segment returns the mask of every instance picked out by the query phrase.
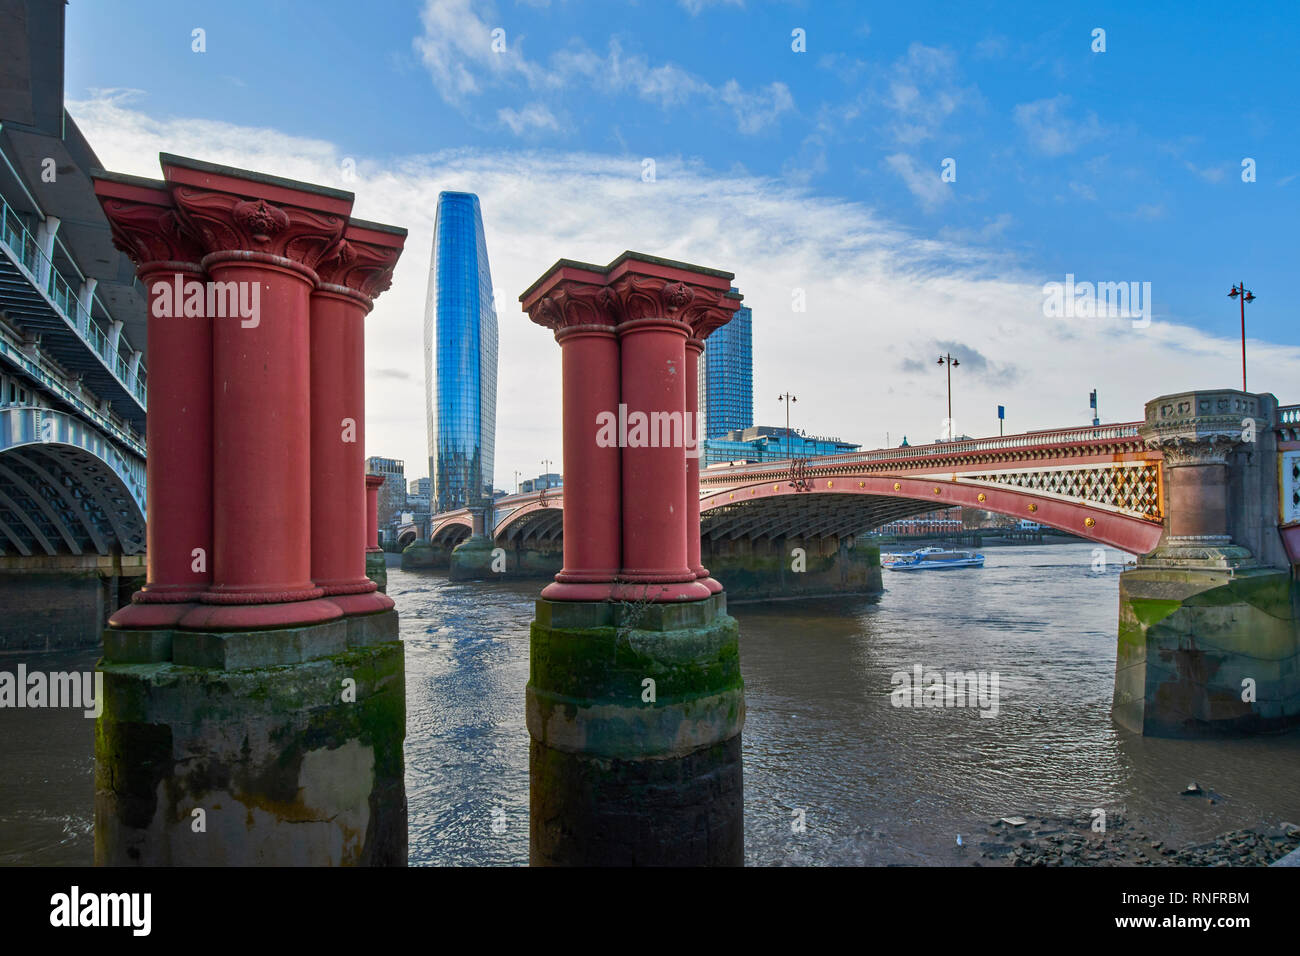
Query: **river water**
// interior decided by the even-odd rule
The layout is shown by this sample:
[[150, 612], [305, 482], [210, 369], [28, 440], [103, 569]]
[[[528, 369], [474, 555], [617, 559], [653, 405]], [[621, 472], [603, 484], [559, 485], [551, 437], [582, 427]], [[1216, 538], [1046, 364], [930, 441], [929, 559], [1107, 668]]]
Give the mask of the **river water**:
[[[1180, 845], [1242, 827], [1271, 827], [1300, 817], [1300, 734], [1213, 742], [1143, 739], [1118, 729], [1109, 718], [1114, 672], [1118, 574], [1127, 555], [1108, 550], [1106, 568], [1095, 570], [1093, 544], [989, 548], [984, 569], [886, 574], [881, 597], [736, 605], [748, 714], [744, 735], [746, 858], [748, 864], [959, 864], [971, 861], [955, 840], [1006, 814], [1120, 812], [1156, 838]], [[540, 582], [452, 584], [443, 576], [389, 569], [388, 592], [397, 602], [406, 650], [408, 726], [406, 751], [412, 865], [526, 865], [528, 853], [528, 739], [524, 716], [529, 624]], [[93, 848], [91, 819], [93, 722], [64, 712], [7, 711], [0, 756], [0, 863], [89, 863]], [[998, 714], [981, 718], [981, 708], [895, 707], [890, 676], [918, 665], [928, 670], [998, 673]], [[94, 653], [27, 661], [29, 668], [69, 669], [94, 664]], [[1215, 794], [1216, 802], [1179, 796], [1191, 780]]]

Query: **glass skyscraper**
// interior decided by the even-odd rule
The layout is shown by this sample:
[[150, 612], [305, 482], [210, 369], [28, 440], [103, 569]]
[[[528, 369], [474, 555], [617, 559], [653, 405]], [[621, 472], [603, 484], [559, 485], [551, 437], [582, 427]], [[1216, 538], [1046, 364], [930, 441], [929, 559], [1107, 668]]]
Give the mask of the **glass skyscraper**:
[[[742, 305], [730, 321], [709, 336], [699, 362], [699, 411], [704, 420], [702, 432], [705, 438], [718, 438], [730, 432], [750, 428], [753, 424], [752, 332], [752, 310]], [[740, 291], [733, 287], [732, 292]]]
[[425, 320], [425, 353], [427, 430], [433, 513], [481, 505], [492, 499], [498, 347], [498, 328], [479, 200], [475, 193], [441, 192], [438, 199]]

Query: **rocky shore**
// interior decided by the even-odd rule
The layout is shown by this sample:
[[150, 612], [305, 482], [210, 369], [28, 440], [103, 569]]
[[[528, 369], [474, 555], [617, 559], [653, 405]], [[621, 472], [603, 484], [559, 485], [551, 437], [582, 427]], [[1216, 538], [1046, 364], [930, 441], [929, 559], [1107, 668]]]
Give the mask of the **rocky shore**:
[[1300, 826], [1288, 822], [1272, 830], [1244, 829], [1224, 833], [1208, 843], [1174, 846], [1146, 833], [1117, 813], [1107, 817], [1105, 832], [1093, 831], [1094, 818], [1087, 814], [1072, 817], [1010, 816], [989, 822], [982, 837], [972, 840], [972, 865], [1055, 866], [1266, 866], [1300, 847]]

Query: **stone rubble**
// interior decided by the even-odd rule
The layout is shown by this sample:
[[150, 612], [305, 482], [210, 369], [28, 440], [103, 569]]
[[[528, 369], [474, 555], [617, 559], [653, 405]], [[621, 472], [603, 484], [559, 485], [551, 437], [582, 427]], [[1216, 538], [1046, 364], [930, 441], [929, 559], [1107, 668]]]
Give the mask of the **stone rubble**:
[[1267, 866], [1300, 847], [1300, 828], [1288, 822], [1271, 831], [1260, 829], [1241, 829], [1222, 834], [1210, 842], [1176, 847], [1145, 833], [1119, 813], [1109, 815], [1105, 833], [1093, 832], [1091, 814], [1081, 814], [1070, 817], [1052, 817], [1023, 814], [1025, 825], [1008, 826], [1003, 818], [986, 824], [984, 840], [976, 836], [970, 846], [979, 851], [978, 858], [971, 861], [973, 865], [1052, 866]]

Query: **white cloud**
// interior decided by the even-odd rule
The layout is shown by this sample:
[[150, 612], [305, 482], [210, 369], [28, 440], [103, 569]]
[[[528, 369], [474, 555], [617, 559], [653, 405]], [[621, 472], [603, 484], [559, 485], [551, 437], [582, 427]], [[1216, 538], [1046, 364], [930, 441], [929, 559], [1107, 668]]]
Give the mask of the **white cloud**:
[[1063, 94], [1054, 97], [1017, 105], [1014, 109], [1014, 118], [1035, 150], [1049, 156], [1058, 156], [1073, 152], [1086, 142], [1099, 138], [1102, 134], [1101, 126], [1095, 114], [1088, 112], [1083, 118], [1075, 118], [1067, 113], [1071, 98]]
[[680, 6], [693, 16], [697, 16], [701, 12], [708, 7], [713, 6], [727, 6], [744, 7], [744, 0], [678, 0]]
[[[1084, 423], [1089, 389], [1099, 386], [1107, 415], [1137, 420], [1147, 399], [1181, 389], [1232, 383], [1240, 343], [1200, 332], [1161, 312], [1157, 285], [1155, 322], [1143, 330], [1118, 320], [1059, 320], [1044, 318], [1042, 284], [1063, 277], [1025, 274], [1003, 250], [913, 234], [858, 203], [811, 195], [777, 180], [717, 172], [670, 157], [659, 157], [657, 182], [642, 183], [639, 158], [540, 151], [454, 151], [395, 159], [358, 156], [357, 182], [341, 179], [342, 150], [327, 142], [188, 118], [156, 120], [110, 97], [67, 105], [108, 169], [156, 177], [159, 150], [355, 190], [357, 217], [402, 225], [411, 231], [392, 284], [367, 320], [367, 452], [405, 459], [410, 479], [426, 472], [423, 363], [423, 316], [436, 197], [441, 189], [471, 189], [480, 195], [494, 284], [501, 292], [496, 485], [509, 486], [514, 469], [532, 475], [560, 453], [560, 353], [550, 334], [518, 312], [516, 297], [561, 256], [602, 263], [628, 248], [732, 271], [754, 313], [755, 413], [759, 423], [774, 424], [783, 413], [774, 396], [789, 387], [799, 394], [797, 426], [875, 446], [905, 434], [915, 443], [938, 436], [946, 407], [943, 377], [931, 353], [951, 351], [964, 361], [953, 377], [957, 428], [973, 435], [996, 434], [995, 406], [1005, 404], [1014, 430]], [[1251, 342], [1251, 385], [1294, 401], [1300, 348]], [[807, 312], [790, 309], [795, 288], [804, 289]], [[1079, 281], [1142, 277], [1079, 275]], [[987, 225], [990, 238], [1003, 228], [1000, 217]]]
[[[672, 62], [654, 64], [641, 54], [625, 54], [617, 38], [611, 38], [604, 57], [574, 39], [569, 47], [555, 52], [546, 65], [525, 57], [522, 37], [512, 38], [508, 31], [497, 39], [505, 44], [504, 53], [493, 50], [493, 30], [500, 28], [495, 11], [489, 4], [481, 15], [471, 8], [471, 0], [426, 0], [421, 17], [424, 32], [412, 42], [441, 96], [450, 104], [465, 107], [470, 99], [492, 89], [515, 89], [523, 85], [535, 94], [555, 97], [579, 83], [610, 95], [631, 94], [667, 110], [695, 99], [731, 106], [741, 133], [758, 133], [795, 106], [787, 85], [777, 82], [755, 90], [745, 90], [734, 78], [717, 87]], [[559, 128], [558, 124], [514, 123], [501, 113], [519, 115], [508, 109], [497, 113], [516, 133]], [[691, 14], [698, 13], [704, 4], [698, 2]]]
[[942, 181], [940, 168], [923, 168], [910, 156], [898, 152], [885, 158], [884, 163], [901, 178], [907, 187], [918, 199], [927, 211], [935, 209], [952, 197], [952, 184]]
[[498, 111], [498, 118], [505, 124], [511, 128], [516, 135], [520, 135], [528, 131], [544, 129], [558, 129], [559, 125], [555, 117], [547, 107], [538, 103], [533, 103], [517, 111], [511, 108], [503, 108]]

